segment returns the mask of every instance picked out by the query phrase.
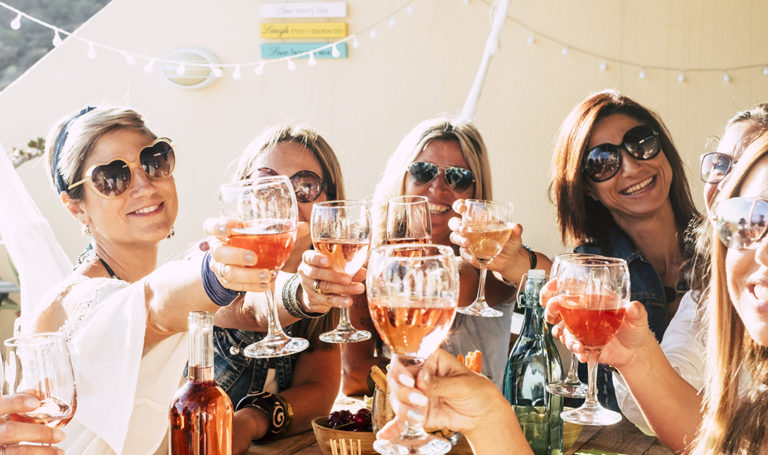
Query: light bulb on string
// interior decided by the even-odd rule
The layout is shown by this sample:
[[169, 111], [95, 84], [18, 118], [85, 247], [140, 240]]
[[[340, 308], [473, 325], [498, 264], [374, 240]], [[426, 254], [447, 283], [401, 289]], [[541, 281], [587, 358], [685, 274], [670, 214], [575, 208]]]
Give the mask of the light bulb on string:
[[255, 67], [254, 72], [257, 75], [262, 75], [264, 71], [264, 63], [260, 63]]
[[154, 59], [150, 59], [145, 65], [144, 67], [144, 71], [147, 73], [151, 73], [153, 71], [154, 63]]
[[313, 67], [317, 65], [317, 61], [315, 57], [314, 52], [310, 52], [309, 55], [308, 65]]
[[528, 44], [534, 44], [535, 42], [535, 37], [533, 34], [529, 36], [527, 40]]
[[406, 13], [409, 14], [413, 14], [414, 10], [412, 6], [412, 5], [409, 4], [406, 9]]
[[22, 14], [19, 12], [15, 18], [11, 21], [10, 25], [11, 29], [15, 30], [19, 30], [21, 26], [21, 22]]
[[235, 80], [240, 80], [242, 77], [240, 65], [239, 64], [235, 66], [235, 69], [232, 75]]
[[641, 79], [645, 79], [646, 75], [646, 74], [645, 70], [641, 70], [638, 74], [638, 78]]
[[395, 27], [396, 23], [394, 16], [392, 18], [391, 16], [388, 22], [388, 25], [391, 27]]
[[376, 32], [375, 28], [372, 28], [369, 33], [369, 36], [372, 38], [376, 38], [377, 33]]
[[722, 78], [722, 79], [724, 83], [728, 83], [731, 82], [731, 77], [726, 73], [725, 72]]
[[219, 78], [223, 76], [223, 71], [221, 67], [217, 66], [212, 66], [212, 71], [215, 77]]
[[177, 66], [176, 70], [176, 74], [180, 76], [184, 75], [186, 72], [186, 65], [185, 63], [181, 63]]
[[341, 55], [336, 43], [334, 43], [332, 47], [332, 55], [334, 58], [338, 58]]
[[53, 39], [52, 38], [52, 43], [54, 47], [57, 47], [62, 44], [62, 40], [58, 29], [55, 29], [55, 33]]
[[96, 57], [96, 51], [93, 43], [91, 42], [89, 42], [88, 51], [87, 50], [87, 55], [89, 59], [95, 59]]
[[123, 52], [123, 55], [127, 64], [131, 66], [135, 65], [136, 63], [136, 58], [132, 55], [126, 52]]
[[290, 71], [294, 71], [296, 68], [296, 66], [292, 59], [288, 58], [287, 61], [288, 68]]
[[[360, 45], [357, 36], [353, 36], [352, 41], [352, 47], [356, 49], [359, 48]], [[767, 67], [766, 69], [768, 69]]]
[[601, 71], [605, 72], [607, 69], [607, 64], [606, 62], [602, 62], [599, 67]]
[[685, 77], [684, 73], [680, 73], [677, 77], [677, 80], [679, 83], [683, 83], [685, 81]]

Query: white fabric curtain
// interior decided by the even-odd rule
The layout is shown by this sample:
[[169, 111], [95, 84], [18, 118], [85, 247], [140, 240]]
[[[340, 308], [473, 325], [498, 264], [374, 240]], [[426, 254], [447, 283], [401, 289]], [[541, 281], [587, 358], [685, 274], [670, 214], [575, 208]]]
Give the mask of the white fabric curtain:
[[12, 261], [19, 274], [21, 293], [21, 307], [22, 315], [29, 314], [38, 309], [42, 298], [50, 289], [72, 271], [73, 265], [57, 240], [50, 225], [38, 208], [24, 185], [0, 143], [0, 235]]

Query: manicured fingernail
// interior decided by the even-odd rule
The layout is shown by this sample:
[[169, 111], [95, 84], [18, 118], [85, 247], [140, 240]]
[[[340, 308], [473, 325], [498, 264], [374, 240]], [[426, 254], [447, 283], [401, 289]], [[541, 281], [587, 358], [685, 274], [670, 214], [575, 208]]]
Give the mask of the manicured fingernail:
[[250, 264], [253, 263], [255, 263], [255, 255], [252, 253], [246, 253], [245, 256], [245, 261]]
[[428, 400], [426, 396], [419, 392], [414, 391], [416, 392], [411, 392], [408, 396], [409, 401], [413, 404], [417, 406], [425, 406], [428, 404]]
[[353, 303], [352, 299], [348, 297], [346, 297], [342, 299], [342, 304], [347, 307], [351, 306]]
[[424, 419], [424, 415], [419, 412], [413, 409], [407, 411], [407, 416], [411, 421], [422, 422]]
[[219, 233], [224, 234], [228, 233], [227, 232], [227, 226], [225, 225], [219, 225], [217, 229]]
[[405, 386], [407, 387], [411, 387], [411, 388], [415, 386], [415, 382], [413, 378], [405, 373], [401, 373], [398, 377], [399, 382]]
[[429, 384], [431, 380], [431, 376], [428, 372], [424, 371], [422, 374], [422, 379], [425, 385], [427, 385]]
[[265, 271], [260, 271], [258, 275], [258, 279], [262, 280], [263, 281], [268, 279], [268, 273]]
[[65, 434], [62, 430], [58, 429], [54, 429], [53, 436], [53, 437], [56, 441], [60, 441], [64, 439], [65, 438]]
[[24, 406], [28, 408], [36, 408], [40, 406], [40, 404], [38, 400], [32, 397], [28, 397], [24, 399]]

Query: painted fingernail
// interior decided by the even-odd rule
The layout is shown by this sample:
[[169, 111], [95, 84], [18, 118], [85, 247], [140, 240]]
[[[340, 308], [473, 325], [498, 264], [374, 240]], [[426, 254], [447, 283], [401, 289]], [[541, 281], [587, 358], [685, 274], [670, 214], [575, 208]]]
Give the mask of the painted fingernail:
[[414, 391], [416, 392], [411, 392], [408, 396], [409, 401], [413, 404], [417, 406], [425, 406], [428, 404], [428, 400], [426, 396], [419, 392]]
[[201, 241], [198, 246], [200, 250], [201, 251], [205, 252], [209, 250], [210, 248], [210, 246], [208, 242], [206, 241]]
[[411, 387], [411, 388], [415, 386], [415, 382], [413, 378], [405, 373], [401, 373], [398, 377], [399, 382], [405, 386], [407, 387]]
[[224, 234], [228, 233], [227, 232], [227, 226], [225, 225], [219, 225], [217, 229], [219, 233]]
[[245, 261], [250, 264], [253, 263], [255, 263], [255, 255], [252, 253], [246, 253], [245, 256]]
[[32, 397], [28, 397], [26, 398], [25, 398], [23, 403], [26, 408], [36, 408], [40, 406], [40, 404], [38, 400]]
[[422, 422], [424, 419], [424, 415], [419, 412], [413, 409], [407, 411], [407, 416], [411, 421]]
[[268, 279], [268, 273], [265, 271], [261, 271], [258, 275], [258, 279], [263, 281]]
[[60, 441], [64, 439], [65, 438], [65, 434], [62, 430], [58, 429], [54, 429], [53, 433], [53, 437], [56, 441]]

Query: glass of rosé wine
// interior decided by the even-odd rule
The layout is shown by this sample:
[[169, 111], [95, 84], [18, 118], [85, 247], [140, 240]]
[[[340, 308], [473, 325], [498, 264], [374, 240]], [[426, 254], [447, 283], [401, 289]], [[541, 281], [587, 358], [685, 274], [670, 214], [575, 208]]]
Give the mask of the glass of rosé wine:
[[[426, 360], [441, 344], [452, 326], [455, 315], [459, 292], [458, 262], [451, 247], [428, 244], [404, 244], [378, 247], [373, 251], [369, 260], [366, 282], [369, 310], [375, 326], [384, 343], [399, 357], [404, 365], [416, 374]], [[447, 453], [452, 447], [448, 440], [426, 433], [420, 423], [412, 423], [403, 416], [404, 423], [403, 430], [399, 437], [389, 440], [376, 440], [373, 448], [381, 454], [417, 454], [430, 455]]]
[[63, 427], [73, 418], [76, 408], [76, 390], [73, 370], [65, 339], [62, 333], [53, 332], [17, 336], [4, 341], [5, 355], [3, 395], [26, 394], [32, 395], [40, 401], [40, 407], [29, 412], [9, 414], [5, 416], [8, 420], [29, 423], [43, 424], [52, 428]]
[[387, 207], [386, 230], [386, 244], [420, 243], [426, 244], [431, 242], [431, 219], [428, 199], [423, 196], [400, 196], [389, 199]]
[[624, 319], [630, 296], [630, 281], [627, 263], [622, 259], [597, 256], [573, 256], [562, 258], [552, 276], [556, 281], [555, 295], [551, 297], [547, 305], [557, 300], [561, 317], [566, 328], [586, 350], [588, 366], [588, 391], [584, 404], [579, 408], [562, 412], [561, 416], [564, 421], [585, 425], [610, 425], [621, 421], [621, 414], [601, 407], [597, 399], [596, 376], [597, 363], [601, 350], [616, 334]]
[[228, 245], [254, 251], [258, 261], [253, 267], [268, 270], [271, 274], [266, 295], [268, 306], [268, 332], [263, 339], [246, 347], [243, 351], [244, 356], [255, 358], [266, 358], [290, 355], [306, 350], [309, 345], [307, 339], [288, 336], [281, 327], [274, 297], [275, 278], [287, 261], [295, 243], [298, 220], [298, 209], [294, 190], [288, 176], [270, 176], [248, 180], [244, 180], [222, 185], [219, 192], [220, 216], [234, 222], [236, 227], [231, 228]]
[[[351, 276], [355, 275], [367, 260], [371, 237], [370, 216], [366, 203], [362, 201], [328, 201], [314, 204], [311, 213], [311, 233], [314, 249], [328, 258], [333, 269]], [[319, 335], [322, 341], [330, 343], [341, 343], [358, 342], [370, 339], [372, 335], [368, 331], [356, 329], [350, 322], [348, 308], [341, 308], [339, 322], [335, 330]]]
[[468, 199], [464, 201], [465, 209], [462, 215], [463, 236], [467, 238], [469, 244], [467, 249], [471, 255], [475, 257], [480, 265], [480, 273], [476, 298], [471, 305], [459, 308], [458, 311], [463, 314], [482, 317], [501, 317], [503, 313], [490, 307], [487, 303], [485, 297], [485, 284], [488, 264], [498, 255], [509, 238], [512, 230], [512, 214], [513, 208], [511, 203], [507, 203]]

